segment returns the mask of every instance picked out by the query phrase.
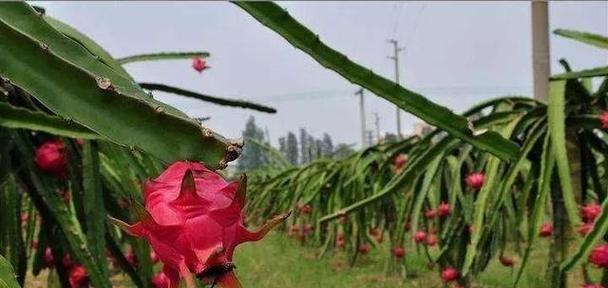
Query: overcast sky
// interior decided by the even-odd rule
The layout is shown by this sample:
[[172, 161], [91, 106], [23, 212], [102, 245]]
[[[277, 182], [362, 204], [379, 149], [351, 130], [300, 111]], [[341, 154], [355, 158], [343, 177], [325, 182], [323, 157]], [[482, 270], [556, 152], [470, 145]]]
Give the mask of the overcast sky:
[[[192, 70], [188, 60], [128, 64], [127, 69], [138, 81], [164, 83], [212, 95], [246, 99], [278, 108], [278, 114], [267, 114], [235, 108], [228, 108], [155, 92], [155, 98], [173, 105], [194, 117], [211, 116], [205, 125], [228, 137], [239, 137], [249, 115], [254, 115], [259, 125], [268, 128], [272, 142], [289, 131], [297, 131], [301, 126], [317, 137], [325, 132], [330, 133], [336, 142], [359, 143], [360, 127], [358, 100], [353, 94], [358, 88], [331, 71], [323, 68], [304, 53], [292, 47], [282, 38], [256, 21], [235, 5], [224, 2], [36, 2], [47, 9], [48, 14], [74, 26], [98, 42], [116, 57], [148, 52], [202, 50], [212, 53], [208, 61], [212, 68], [200, 75]], [[403, 85], [459, 112], [481, 100], [504, 95], [532, 95], [530, 11], [529, 2], [280, 2], [294, 17], [320, 36], [322, 41], [382, 75], [392, 78], [394, 74], [393, 63], [386, 57], [393, 51], [385, 39], [395, 37], [405, 48], [400, 67]], [[567, 28], [608, 35], [608, 2], [579, 2], [554, 2], [550, 4], [550, 29]], [[552, 72], [560, 72], [558, 58], [566, 58], [574, 69], [589, 68], [608, 64], [608, 52], [559, 37], [551, 36]], [[380, 130], [394, 132], [396, 128], [393, 105], [368, 93], [366, 104], [368, 128], [373, 128], [373, 113], [380, 115]], [[402, 120], [404, 133], [410, 133], [417, 118], [405, 113]]]

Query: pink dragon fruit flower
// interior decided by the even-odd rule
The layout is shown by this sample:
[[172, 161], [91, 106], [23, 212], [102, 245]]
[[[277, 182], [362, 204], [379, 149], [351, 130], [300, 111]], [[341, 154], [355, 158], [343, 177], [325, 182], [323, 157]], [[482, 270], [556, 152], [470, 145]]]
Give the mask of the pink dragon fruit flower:
[[144, 194], [145, 208], [136, 203], [132, 203], [140, 220], [132, 225], [110, 217], [111, 221], [132, 235], [147, 240], [163, 265], [163, 271], [169, 280], [169, 287], [177, 288], [181, 279], [185, 279], [187, 288], [195, 288], [192, 274], [206, 283], [214, 282], [224, 288], [232, 288], [241, 286], [233, 271], [232, 257], [236, 246], [244, 242], [260, 240], [273, 228], [284, 221], [291, 213], [287, 213], [276, 216], [254, 232], [247, 230], [244, 225], [245, 214], [241, 211], [245, 205], [246, 183], [246, 176], [241, 177], [241, 181], [227, 182], [221, 176], [198, 163], [179, 161], [171, 165], [156, 179], [146, 182], [144, 186]]

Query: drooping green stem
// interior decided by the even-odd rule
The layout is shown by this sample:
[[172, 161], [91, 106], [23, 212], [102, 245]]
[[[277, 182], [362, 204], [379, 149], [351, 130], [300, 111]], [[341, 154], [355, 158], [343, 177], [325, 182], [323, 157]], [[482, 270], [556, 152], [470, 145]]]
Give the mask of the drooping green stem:
[[566, 211], [562, 194], [559, 184], [559, 180], [555, 174], [553, 178], [552, 176], [551, 202], [553, 210], [553, 222], [554, 230], [551, 241], [549, 255], [549, 261], [547, 269], [547, 275], [549, 279], [550, 287], [559, 288], [566, 288], [567, 279], [567, 275], [560, 270], [560, 263], [565, 259], [567, 251], [567, 239], [566, 235], [567, 231], [567, 226]]

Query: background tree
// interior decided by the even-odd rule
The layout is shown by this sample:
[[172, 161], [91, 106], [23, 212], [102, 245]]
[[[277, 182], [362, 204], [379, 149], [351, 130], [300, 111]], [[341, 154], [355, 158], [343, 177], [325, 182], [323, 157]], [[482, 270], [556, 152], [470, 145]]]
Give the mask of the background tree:
[[322, 154], [325, 156], [329, 156], [333, 154], [333, 148], [334, 150], [333, 143], [331, 137], [328, 133], [324, 133], [322, 143], [323, 150]]
[[308, 152], [308, 148], [307, 133], [305, 129], [304, 128], [300, 128], [300, 160], [299, 164], [305, 164], [309, 162], [310, 160]]
[[[237, 168], [240, 171], [250, 170], [260, 168], [264, 166], [268, 161], [266, 157], [261, 148], [257, 145], [246, 145], [242, 152], [241, 156], [238, 161]], [[255, 124], [255, 119], [252, 115], [247, 122], [244, 130], [242, 135], [245, 141], [252, 139], [256, 140], [260, 142], [265, 143], [265, 134], [263, 129], [259, 127]]]
[[287, 136], [286, 151], [286, 156], [289, 162], [294, 165], [298, 165], [298, 143], [297, 138], [295, 134], [291, 132], [289, 132]]
[[287, 156], [287, 148], [286, 137], [281, 137], [278, 139], [279, 145], [279, 151], [280, 151], [282, 155]]

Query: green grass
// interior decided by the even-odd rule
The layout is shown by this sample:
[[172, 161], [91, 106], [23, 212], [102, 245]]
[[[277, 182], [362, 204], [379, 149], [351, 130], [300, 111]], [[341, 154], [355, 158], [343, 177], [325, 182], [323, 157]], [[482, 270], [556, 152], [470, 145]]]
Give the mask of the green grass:
[[[386, 259], [393, 261], [387, 254], [387, 247], [374, 248], [369, 254], [359, 258], [352, 269], [345, 253], [338, 251], [328, 252], [321, 260], [316, 259], [320, 248], [303, 247], [296, 241], [277, 232], [269, 235], [262, 241], [240, 245], [237, 249], [234, 261], [237, 267], [236, 272], [245, 288], [279, 288], [289, 287], [308, 288], [327, 287], [338, 288], [342, 287], [357, 288], [390, 287], [427, 288], [445, 288], [439, 277], [439, 270], [427, 268], [427, 258], [421, 254], [417, 254], [414, 246], [407, 250], [406, 262], [407, 272], [405, 278], [393, 273], [390, 277], [385, 273]], [[531, 256], [530, 261], [521, 281], [519, 288], [535, 288], [550, 287], [544, 279], [547, 261], [548, 240], [541, 240]], [[512, 287], [512, 276], [517, 273], [493, 260], [485, 271], [476, 277], [472, 287], [505, 288]], [[47, 269], [38, 278], [29, 275], [25, 287], [47, 287]], [[568, 287], [579, 287], [583, 283], [581, 269], [577, 268], [570, 273]], [[114, 275], [113, 280], [116, 287], [134, 287], [125, 275]], [[591, 279], [598, 280], [601, 276], [601, 269], [589, 268]], [[522, 260], [513, 254], [516, 264]]]
[[[409, 249], [406, 257], [409, 277], [403, 278], [395, 275], [389, 276], [384, 273], [387, 255], [383, 255], [387, 249], [374, 249], [367, 255], [360, 258], [354, 267], [350, 268], [344, 252], [327, 253], [323, 259], [317, 260], [318, 248], [302, 247], [298, 242], [277, 233], [273, 233], [260, 242], [243, 244], [237, 248], [234, 261], [237, 267], [237, 273], [242, 282], [244, 287], [260, 287], [264, 288], [293, 287], [305, 288], [320, 287], [347, 287], [351, 288], [390, 287], [423, 287], [427, 288], [440, 287], [446, 287], [441, 283], [437, 269], [431, 270], [426, 267], [427, 259], [422, 255], [417, 255], [414, 249]], [[529, 264], [522, 277], [519, 288], [530, 288], [549, 287], [544, 278], [546, 269], [548, 242], [541, 241], [531, 256]], [[493, 260], [487, 269], [474, 280], [473, 287], [510, 288], [516, 271], [501, 265], [497, 260]], [[568, 287], [578, 287], [583, 283], [579, 267], [570, 274]], [[599, 279], [601, 270], [589, 268], [592, 279]], [[514, 256], [516, 261], [521, 261], [518, 257]]]

